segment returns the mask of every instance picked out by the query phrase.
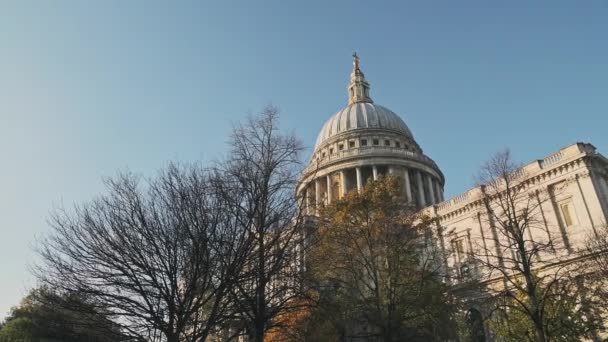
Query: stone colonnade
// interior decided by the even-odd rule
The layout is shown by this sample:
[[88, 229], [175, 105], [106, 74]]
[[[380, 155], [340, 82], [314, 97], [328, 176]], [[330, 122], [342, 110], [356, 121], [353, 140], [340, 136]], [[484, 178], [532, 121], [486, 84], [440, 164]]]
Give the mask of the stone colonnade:
[[443, 190], [440, 180], [430, 174], [417, 169], [407, 168], [400, 166], [373, 165], [371, 166], [361, 166], [339, 170], [317, 178], [310, 182], [305, 189], [306, 208], [307, 214], [315, 214], [315, 209], [317, 204], [328, 204], [332, 202], [334, 198], [342, 198], [348, 191], [361, 191], [367, 180], [370, 179], [376, 180], [384, 174], [390, 174], [402, 178], [404, 187], [403, 191], [408, 201], [413, 202], [420, 208], [439, 203], [443, 201]]

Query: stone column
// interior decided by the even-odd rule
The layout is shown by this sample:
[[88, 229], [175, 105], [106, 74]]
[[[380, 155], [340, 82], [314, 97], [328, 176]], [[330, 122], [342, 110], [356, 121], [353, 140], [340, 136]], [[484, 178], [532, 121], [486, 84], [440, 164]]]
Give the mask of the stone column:
[[327, 190], [327, 204], [330, 204], [332, 201], [332, 189], [331, 174], [329, 174], [326, 176]]
[[340, 193], [339, 197], [342, 198], [344, 197], [347, 191], [347, 187], [346, 189], [347, 183], [346, 174], [345, 170], [341, 170], [340, 173], [340, 178], [341, 184], [340, 189]]
[[362, 178], [361, 167], [357, 167], [356, 169], [356, 173], [357, 191], [360, 192], [361, 192], [363, 186], [362, 183]]
[[405, 192], [406, 198], [408, 202], [412, 201], [411, 185], [410, 180], [409, 174], [409, 170], [406, 168], [404, 171], [404, 182]]
[[426, 176], [426, 177], [429, 189], [429, 204], [432, 205], [436, 203], [435, 198], [435, 192], [433, 183], [433, 179], [431, 175], [430, 174]]
[[439, 203], [443, 201], [441, 197], [441, 190], [440, 185], [438, 180], [434, 180], [434, 188], [435, 192], [436, 202]]
[[[592, 228], [594, 233], [594, 236], [598, 237], [598, 234], [596, 228], [596, 224], [594, 221], [590, 211], [586, 197], [582, 189], [580, 182], [580, 175], [576, 174], [575, 177], [576, 184], [587, 214]], [[556, 213], [559, 217], [559, 215], [560, 209], [556, 210]], [[567, 247], [570, 252], [570, 248], [571, 249], [569, 245]], [[565, 228], [564, 230], [564, 235], [565, 233]]]
[[[600, 189], [600, 193], [598, 197], [601, 197], [600, 201], [604, 200], [607, 204], [608, 207], [608, 186], [607, 182], [605, 178], [602, 174], [596, 173], [595, 173]], [[608, 216], [608, 212], [607, 211], [606, 216]]]
[[423, 183], [422, 174], [420, 171], [416, 171], [416, 179], [418, 187], [418, 193], [419, 201], [421, 206], [426, 206], [426, 201], [425, 196]]
[[321, 201], [320, 184], [320, 182], [319, 178], [316, 178], [315, 181], [315, 209], [317, 216], [319, 213], [319, 209]]
[[375, 166], [374, 164], [372, 168], [373, 174], [373, 180], [377, 180], [378, 178], [378, 172], [376, 164]]
[[601, 186], [602, 187], [604, 191], [604, 195], [608, 198], [608, 182], [607, 178], [602, 175], [599, 175], [599, 179]]

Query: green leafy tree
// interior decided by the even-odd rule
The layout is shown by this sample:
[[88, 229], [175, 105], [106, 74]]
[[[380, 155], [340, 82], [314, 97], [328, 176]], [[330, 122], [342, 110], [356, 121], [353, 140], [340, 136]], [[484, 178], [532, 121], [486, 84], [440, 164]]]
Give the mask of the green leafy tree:
[[[580, 300], [574, 296], [565, 294], [573, 292], [565, 288], [559, 288], [554, 291], [555, 295], [555, 300], [548, 301], [544, 308], [544, 329], [546, 332], [546, 339], [551, 341], [568, 342], [580, 341], [582, 337], [586, 336], [590, 333], [593, 322], [589, 320], [580, 308]], [[522, 310], [521, 301], [528, 301], [521, 293], [519, 294], [512, 294], [511, 298], [504, 299], [498, 309], [489, 321], [490, 328], [496, 336], [505, 341], [536, 341], [537, 337], [536, 332], [536, 328], [533, 323], [529, 318], [529, 314]]]
[[33, 331], [34, 327], [31, 320], [29, 318], [21, 317], [9, 319], [0, 329], [0, 341], [32, 341], [34, 337]]
[[14, 307], [0, 330], [0, 341], [62, 341], [66, 342], [75, 341], [87, 341], [94, 342], [117, 341], [125, 340], [113, 323], [109, 320], [81, 295], [70, 293], [60, 294], [45, 288], [39, 288], [31, 291], [21, 302], [19, 306]]
[[352, 192], [321, 210], [316, 242], [311, 253], [311, 269], [314, 280], [320, 287], [319, 315], [331, 318], [335, 328], [334, 332], [342, 340], [348, 337], [375, 338], [384, 341], [420, 340], [429, 341], [448, 337], [451, 333], [450, 314], [452, 310], [446, 285], [441, 281], [439, 256], [435, 248], [430, 229], [431, 220], [418, 214], [406, 203], [398, 189], [402, 189], [399, 178], [388, 176], [369, 183], [360, 193]]

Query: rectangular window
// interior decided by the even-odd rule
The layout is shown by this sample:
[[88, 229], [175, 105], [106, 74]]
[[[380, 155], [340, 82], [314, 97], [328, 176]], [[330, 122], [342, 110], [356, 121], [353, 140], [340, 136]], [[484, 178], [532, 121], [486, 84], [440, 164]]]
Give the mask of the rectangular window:
[[355, 146], [355, 141], [349, 141], [349, 146], [350, 148], [354, 148]]
[[460, 238], [460, 239], [452, 241], [452, 245], [454, 249], [454, 254], [456, 254], [456, 262], [460, 263], [461, 264], [465, 262], [466, 262], [465, 252], [464, 245], [464, 238]]
[[560, 206], [564, 220], [565, 225], [568, 227], [573, 225], [574, 224], [571, 213], [570, 208], [570, 203], [564, 203], [560, 205]]
[[366, 139], [362, 139], [361, 142], [361, 146], [367, 146], [367, 140]]
[[400, 142], [398, 141], [396, 141], [395, 144], [396, 147], [399, 148], [400, 148]]
[[373, 139], [373, 145], [379, 145], [379, 140], [377, 139]]
[[461, 262], [465, 261], [464, 260], [465, 254], [464, 243], [464, 239], [459, 239], [454, 241], [454, 248], [456, 252], [458, 261]]
[[343, 144], [339, 144], [338, 146], [340, 151], [344, 149], [344, 145]]
[[330, 147], [329, 152], [330, 155], [333, 154], [334, 151], [332, 147], [331, 149]]
[[385, 140], [385, 146], [390, 146], [390, 140]]

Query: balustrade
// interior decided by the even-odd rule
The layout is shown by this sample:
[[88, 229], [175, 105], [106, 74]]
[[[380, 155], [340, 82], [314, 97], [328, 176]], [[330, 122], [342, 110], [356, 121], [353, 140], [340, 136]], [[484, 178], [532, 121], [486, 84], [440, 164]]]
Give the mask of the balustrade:
[[553, 154], [545, 158], [539, 162], [541, 168], [543, 168], [550, 165], [555, 163], [561, 160], [562, 159], [562, 155], [561, 151], [558, 152]]
[[324, 157], [310, 162], [309, 166], [304, 169], [304, 174], [311, 172], [329, 163], [337, 161], [346, 158], [363, 155], [380, 153], [393, 154], [400, 157], [405, 157], [408, 159], [420, 161], [429, 164], [438, 170], [436, 163], [430, 158], [422, 154], [417, 153], [401, 148], [385, 146], [366, 146], [362, 147], [350, 148], [346, 150], [339, 151], [333, 152], [335, 153], [325, 155]]

